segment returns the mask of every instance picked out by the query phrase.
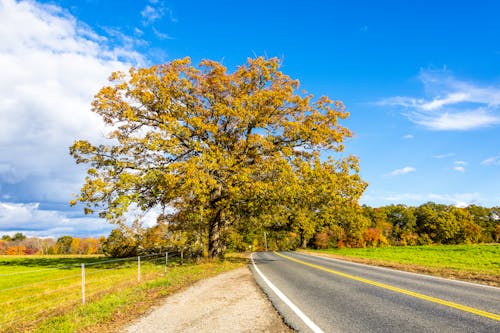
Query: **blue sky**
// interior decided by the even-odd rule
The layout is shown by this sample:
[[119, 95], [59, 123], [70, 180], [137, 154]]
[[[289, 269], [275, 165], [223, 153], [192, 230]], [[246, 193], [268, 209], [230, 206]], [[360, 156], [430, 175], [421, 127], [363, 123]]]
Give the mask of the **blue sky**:
[[[346, 152], [360, 157], [361, 175], [370, 184], [361, 202], [373, 206], [401, 203], [415, 205], [430, 201], [461, 206], [476, 204], [487, 206], [500, 206], [500, 39], [500, 3], [496, 1], [254, 1], [69, 0], [32, 1], [0, 0], [0, 201], [0, 234], [21, 231], [32, 236], [97, 235], [109, 233], [111, 226], [95, 217], [82, 215], [81, 208], [70, 208], [68, 202], [82, 184], [85, 168], [75, 165], [67, 150], [75, 138], [101, 140], [106, 129], [98, 118], [90, 112], [90, 101], [112, 71], [137, 66], [146, 66], [188, 56], [196, 63], [205, 58], [223, 62], [230, 70], [254, 56], [280, 57], [283, 61], [282, 71], [301, 82], [301, 87], [317, 96], [324, 95], [344, 101], [351, 116], [344, 124], [357, 134], [346, 145]], [[154, 223], [153, 213], [145, 217], [146, 224]]]

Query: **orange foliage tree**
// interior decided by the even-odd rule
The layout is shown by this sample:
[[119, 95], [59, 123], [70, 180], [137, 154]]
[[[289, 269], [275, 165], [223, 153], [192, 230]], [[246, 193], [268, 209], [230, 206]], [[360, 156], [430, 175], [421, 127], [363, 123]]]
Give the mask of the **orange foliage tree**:
[[[155, 208], [173, 207], [177, 213], [171, 220], [188, 228], [203, 228], [208, 236], [208, 253], [210, 257], [220, 256], [225, 248], [225, 233], [238, 222], [263, 213], [255, 208], [272, 201], [273, 193], [284, 185], [302, 181], [296, 174], [301, 163], [323, 168], [324, 172], [338, 172], [336, 187], [342, 184], [349, 194], [352, 187], [359, 187], [356, 196], [364, 189], [365, 184], [351, 174], [357, 174], [357, 161], [351, 158], [339, 168], [333, 159], [318, 164], [320, 152], [327, 150], [331, 153], [342, 151], [344, 139], [352, 133], [338, 122], [348, 116], [342, 103], [325, 97], [316, 99], [311, 95], [299, 91], [299, 82], [282, 73], [279, 60], [259, 57], [248, 61], [231, 73], [220, 63], [204, 59], [196, 69], [188, 58], [149, 68], [131, 69], [128, 73], [118, 72], [111, 75], [111, 84], [101, 89], [93, 103], [93, 111], [113, 128], [109, 143], [97, 145], [83, 140], [75, 141], [70, 150], [77, 163], [89, 164], [87, 177], [76, 200], [86, 204], [85, 212], [90, 213], [97, 209], [100, 216], [118, 224], [132, 205], [145, 212]], [[312, 217], [308, 205], [296, 208], [295, 215], [299, 230], [307, 237], [311, 237], [315, 229], [308, 227]], [[279, 199], [288, 198], [298, 199], [296, 195], [285, 195]]]

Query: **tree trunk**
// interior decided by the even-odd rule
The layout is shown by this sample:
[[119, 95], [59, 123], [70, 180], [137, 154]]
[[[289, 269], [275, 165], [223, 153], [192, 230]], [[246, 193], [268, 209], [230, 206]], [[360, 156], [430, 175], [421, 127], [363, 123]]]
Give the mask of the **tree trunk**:
[[305, 235], [305, 232], [303, 231], [300, 233], [301, 245], [300, 247], [304, 249], [307, 247], [308, 240]]
[[222, 251], [223, 245], [221, 239], [221, 223], [222, 225], [221, 216], [220, 210], [211, 220], [209, 224], [208, 237], [208, 254], [209, 258], [222, 258]]

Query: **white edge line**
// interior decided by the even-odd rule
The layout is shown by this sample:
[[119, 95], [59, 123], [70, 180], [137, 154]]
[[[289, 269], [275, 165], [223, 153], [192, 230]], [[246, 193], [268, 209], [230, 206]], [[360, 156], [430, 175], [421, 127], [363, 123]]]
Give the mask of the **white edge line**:
[[293, 310], [298, 317], [315, 333], [324, 333], [324, 331], [320, 328], [306, 315], [287, 297], [259, 270], [254, 261], [253, 256], [253, 252], [250, 257], [255, 270], [272, 291], [287, 305]]
[[498, 290], [500, 288], [494, 286], [486, 285], [465, 281], [452, 279], [436, 276], [419, 273], [405, 271], [392, 268], [385, 267], [366, 264], [350, 261], [346, 259], [333, 258], [325, 256], [308, 253], [299, 252], [295, 252], [296, 254], [329, 260], [353, 265], [358, 266], [368, 267], [377, 269], [382, 270], [419, 276], [426, 278], [432, 279], [443, 280], [449, 282], [469, 285], [477, 287], [490, 288]]

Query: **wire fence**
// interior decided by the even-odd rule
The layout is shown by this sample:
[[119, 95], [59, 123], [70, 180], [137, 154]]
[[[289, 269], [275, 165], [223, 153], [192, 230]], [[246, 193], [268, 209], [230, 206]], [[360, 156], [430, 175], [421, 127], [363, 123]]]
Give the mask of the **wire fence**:
[[102, 260], [52, 268], [29, 270], [0, 274], [0, 332], [18, 332], [35, 326], [48, 317], [68, 312], [75, 308], [98, 300], [104, 296], [114, 292], [165, 276], [168, 272], [168, 265], [180, 259], [178, 255], [165, 252], [132, 257]]

